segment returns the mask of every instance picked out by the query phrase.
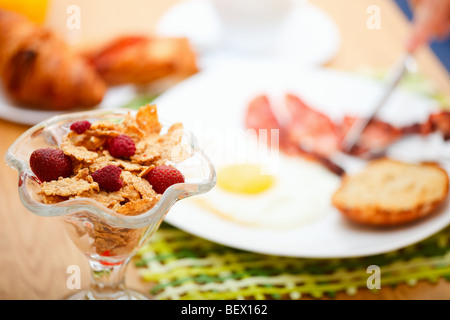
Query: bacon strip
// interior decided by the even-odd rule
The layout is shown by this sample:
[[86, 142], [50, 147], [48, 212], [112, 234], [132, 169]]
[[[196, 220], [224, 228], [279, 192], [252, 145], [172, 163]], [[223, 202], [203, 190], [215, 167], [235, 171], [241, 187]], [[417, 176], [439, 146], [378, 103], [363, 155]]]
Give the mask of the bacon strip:
[[264, 95], [261, 95], [252, 100], [249, 105], [247, 111], [245, 121], [246, 128], [258, 130], [263, 129], [270, 130], [275, 129], [279, 130], [279, 148], [288, 154], [293, 154], [297, 153], [297, 150], [290, 139], [289, 132], [286, 128], [281, 125], [272, 110], [268, 97]]
[[443, 136], [445, 140], [450, 140], [450, 111], [443, 111], [438, 113], [430, 115], [429, 121], [431, 126], [432, 130], [440, 132]]
[[[346, 134], [357, 118], [350, 116], [344, 116], [342, 123], [335, 123], [325, 115], [311, 108], [297, 96], [288, 93], [285, 97], [285, 105], [290, 117], [289, 124], [281, 125], [274, 114], [267, 96], [263, 95], [257, 97], [249, 104], [246, 119], [246, 127], [254, 129], [278, 129], [280, 138], [279, 145], [281, 150], [287, 154], [302, 156], [321, 163], [333, 172], [339, 175], [343, 174], [344, 170], [329, 160], [329, 157], [337, 151], [343, 151], [342, 142]], [[399, 128], [378, 119], [373, 119], [364, 130], [356, 146], [348, 153], [354, 156], [363, 157], [367, 156], [372, 157], [378, 155], [390, 145], [406, 135], [415, 134], [427, 135], [433, 132], [440, 132], [446, 140], [450, 140], [450, 112], [444, 111], [437, 113], [431, 114], [426, 122]]]
[[314, 152], [323, 156], [329, 156], [339, 149], [340, 143], [340, 129], [325, 115], [311, 108], [303, 101], [298, 97], [292, 94], [287, 94], [285, 98], [286, 108], [290, 113], [292, 121], [289, 130], [291, 139], [295, 141], [301, 142], [301, 145]]
[[297, 141], [292, 139], [291, 131], [289, 129], [292, 127], [281, 126], [273, 112], [267, 96], [261, 95], [252, 100], [249, 105], [246, 114], [245, 123], [247, 128], [258, 130], [263, 129], [269, 130], [274, 129], [278, 129], [280, 138], [279, 145], [280, 150], [288, 155], [295, 156], [301, 156], [311, 160], [320, 163], [332, 172], [340, 176], [341, 176], [346, 172], [340, 167], [326, 157], [314, 151], [308, 151], [301, 147]]
[[[383, 150], [403, 136], [402, 130], [393, 126], [392, 125], [377, 119], [373, 119], [365, 129], [359, 139], [358, 144], [349, 153], [356, 156], [379, 151]], [[342, 139], [353, 124], [358, 119], [355, 117], [345, 116], [341, 125]]]
[[403, 134], [407, 135], [414, 134], [427, 135], [434, 132], [440, 132], [445, 140], [450, 140], [450, 111], [441, 111], [443, 112], [434, 113], [429, 116], [428, 120], [423, 123], [418, 123], [408, 126], [401, 128]]

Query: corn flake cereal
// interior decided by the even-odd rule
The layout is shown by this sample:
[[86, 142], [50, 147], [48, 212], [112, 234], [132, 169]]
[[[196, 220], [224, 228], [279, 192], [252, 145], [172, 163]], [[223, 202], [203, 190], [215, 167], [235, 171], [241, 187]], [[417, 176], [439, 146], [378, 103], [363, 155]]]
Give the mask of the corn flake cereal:
[[[178, 156], [178, 160], [184, 160], [179, 155], [182, 149], [180, 145], [183, 129], [182, 124], [174, 124], [165, 134], [161, 134], [162, 126], [158, 119], [156, 106], [148, 105], [139, 109], [135, 118], [130, 114], [124, 115], [123, 121], [98, 121], [91, 124], [90, 128], [81, 134], [71, 131], [62, 138], [60, 147], [63, 152], [72, 159], [73, 175], [68, 177], [41, 183], [39, 194], [44, 204], [53, 204], [72, 199], [88, 198], [109, 209], [119, 214], [131, 216], [139, 215], [152, 209], [160, 201], [161, 195], [156, 193], [149, 182], [145, 178], [149, 172], [157, 166], [175, 159], [174, 155]], [[80, 237], [87, 233], [92, 238], [95, 251], [100, 255], [117, 255], [124, 254], [139, 243], [141, 235], [145, 230], [112, 227], [87, 211], [79, 214], [86, 214], [86, 221], [90, 221], [90, 227], [85, 229], [69, 219], [65, 220]], [[118, 191], [106, 191], [92, 177], [92, 173], [111, 165], [121, 168], [120, 179], [124, 182]], [[108, 152], [108, 144], [109, 140], [123, 133], [130, 137], [135, 144], [136, 150], [134, 155], [129, 158], [115, 158]]]
[[[169, 128], [165, 134], [161, 133], [162, 126], [158, 118], [156, 105], [147, 105], [140, 108], [134, 117], [130, 114], [125, 114], [122, 121], [108, 121], [104, 120], [93, 122], [88, 130], [81, 134], [71, 131], [63, 137], [60, 147], [66, 155], [72, 159], [73, 167], [73, 176], [42, 183], [40, 193], [44, 203], [51, 204], [56, 203], [70, 199], [89, 198], [121, 214], [128, 215], [135, 215], [148, 211], [159, 201], [160, 197], [145, 178], [147, 174], [157, 166], [173, 160], [180, 143], [183, 132], [183, 126], [178, 123]], [[119, 178], [124, 182], [121, 190], [109, 192], [101, 188], [98, 183], [94, 181], [91, 175], [95, 172], [110, 165], [118, 166], [122, 171]], [[113, 157], [108, 150], [108, 140], [122, 134], [128, 135], [135, 142], [136, 150], [135, 154], [128, 159]]]

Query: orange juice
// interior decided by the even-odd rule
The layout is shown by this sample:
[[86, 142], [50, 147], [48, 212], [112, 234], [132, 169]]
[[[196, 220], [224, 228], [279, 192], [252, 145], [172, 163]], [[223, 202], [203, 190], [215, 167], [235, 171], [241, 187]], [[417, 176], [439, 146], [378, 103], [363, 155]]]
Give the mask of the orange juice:
[[22, 14], [26, 16], [36, 23], [41, 24], [45, 21], [46, 15], [47, 10], [48, 0], [0, 0], [0, 8], [17, 12]]

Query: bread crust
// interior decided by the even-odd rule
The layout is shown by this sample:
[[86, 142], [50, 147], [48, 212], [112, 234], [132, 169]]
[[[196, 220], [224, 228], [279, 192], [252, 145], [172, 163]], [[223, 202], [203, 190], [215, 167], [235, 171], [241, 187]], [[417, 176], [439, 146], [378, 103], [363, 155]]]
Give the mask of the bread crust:
[[[392, 208], [388, 208], [381, 198], [377, 204], [372, 203], [364, 205], [355, 205], [341, 199], [342, 192], [346, 192], [347, 185], [354, 183], [354, 176], [347, 175], [343, 177], [341, 185], [332, 197], [332, 203], [342, 214], [345, 217], [351, 221], [361, 224], [375, 226], [396, 226], [412, 222], [423, 218], [430, 215], [442, 206], [448, 198], [449, 188], [449, 178], [447, 172], [442, 168], [436, 164], [432, 163], [423, 163], [418, 166], [414, 165], [415, 170], [420, 170], [421, 167], [426, 168], [433, 168], [441, 174], [445, 181], [440, 187], [440, 191], [433, 200], [407, 204], [405, 209]], [[397, 165], [412, 165], [385, 158], [372, 161], [361, 174], [370, 174], [370, 172], [381, 160], [385, 163], [390, 162]], [[395, 178], [401, 178], [400, 176]]]

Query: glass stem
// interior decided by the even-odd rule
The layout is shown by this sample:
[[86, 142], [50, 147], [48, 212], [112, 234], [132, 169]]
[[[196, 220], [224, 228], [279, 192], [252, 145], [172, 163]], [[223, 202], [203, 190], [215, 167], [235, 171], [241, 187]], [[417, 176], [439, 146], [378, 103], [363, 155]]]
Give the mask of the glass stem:
[[92, 299], [117, 299], [126, 298], [127, 292], [126, 293], [125, 276], [126, 269], [129, 259], [118, 265], [106, 265], [94, 260], [90, 260], [91, 278], [90, 292], [93, 296]]

